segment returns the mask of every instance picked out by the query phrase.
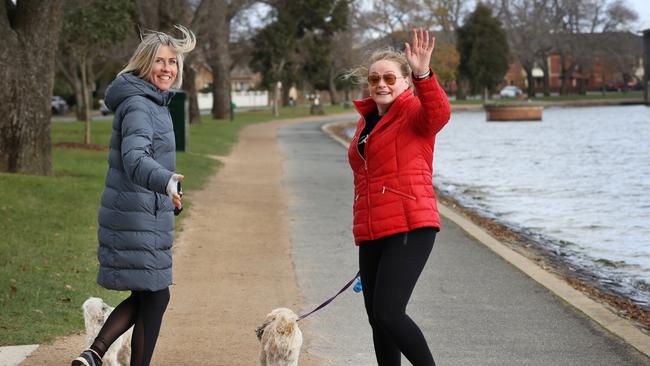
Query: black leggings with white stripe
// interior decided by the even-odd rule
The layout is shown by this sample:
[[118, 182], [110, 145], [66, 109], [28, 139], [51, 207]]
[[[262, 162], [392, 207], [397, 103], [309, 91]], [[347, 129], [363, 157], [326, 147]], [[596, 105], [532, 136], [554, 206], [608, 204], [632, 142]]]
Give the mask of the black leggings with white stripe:
[[436, 233], [435, 228], [421, 228], [405, 233], [397, 234], [370, 241], [360, 242], [359, 254], [360, 273], [366, 310], [373, 333], [373, 340], [378, 366], [391, 366], [400, 365], [402, 353], [415, 366], [435, 366], [434, 360], [421, 330], [406, 313], [406, 307], [416, 283], [426, 263], [434, 244]]

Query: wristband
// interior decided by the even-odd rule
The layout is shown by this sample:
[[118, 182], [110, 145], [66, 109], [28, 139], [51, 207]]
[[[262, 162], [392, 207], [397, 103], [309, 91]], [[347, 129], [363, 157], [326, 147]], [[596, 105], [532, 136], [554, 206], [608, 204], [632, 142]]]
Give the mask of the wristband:
[[429, 69], [424, 73], [416, 75], [414, 73], [414, 78], [417, 80], [422, 80], [428, 78], [431, 74], [431, 69]]

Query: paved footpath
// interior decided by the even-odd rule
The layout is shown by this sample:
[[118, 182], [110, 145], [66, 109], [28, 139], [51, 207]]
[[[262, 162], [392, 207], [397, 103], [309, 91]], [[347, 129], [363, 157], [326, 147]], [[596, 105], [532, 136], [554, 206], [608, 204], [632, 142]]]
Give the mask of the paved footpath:
[[[174, 250], [174, 283], [171, 302], [165, 318], [153, 365], [217, 365], [232, 366], [257, 364], [258, 346], [253, 331], [271, 308], [286, 306], [305, 313], [332, 295], [357, 272], [357, 251], [351, 235], [352, 178], [344, 149], [320, 130], [324, 122], [351, 120], [352, 115], [297, 121], [282, 121], [253, 125], [244, 129], [231, 155], [221, 158], [224, 165], [216, 175], [210, 178], [203, 190], [187, 193], [192, 202]], [[452, 222], [443, 219], [443, 231], [439, 234], [430, 260], [416, 289], [408, 311], [421, 326], [431, 346], [438, 365], [458, 366], [505, 365], [650, 365], [650, 360], [565, 303], [468, 235]], [[348, 290], [327, 307], [301, 322], [305, 341], [300, 365], [347, 365], [362, 366], [375, 364], [370, 331], [360, 295]], [[51, 344], [41, 346], [24, 361], [23, 365], [66, 365], [82, 346], [83, 334], [60, 338]]]
[[[461, 230], [457, 225], [443, 218], [442, 226], [429, 261], [414, 292], [408, 312], [421, 327], [428, 340], [438, 365], [452, 366], [507, 365], [650, 365], [650, 359], [608, 332], [518, 270]], [[289, 211], [296, 275], [305, 303], [315, 305], [333, 294], [357, 272], [357, 253], [351, 233], [353, 186], [345, 149], [321, 131], [321, 123], [314, 122], [282, 127], [279, 132], [280, 145], [285, 155], [284, 170], [285, 182], [289, 195]], [[361, 295], [348, 291], [324, 309], [308, 318], [303, 330], [311, 336], [309, 352], [324, 361], [323, 365], [374, 365], [370, 328], [366, 320]]]

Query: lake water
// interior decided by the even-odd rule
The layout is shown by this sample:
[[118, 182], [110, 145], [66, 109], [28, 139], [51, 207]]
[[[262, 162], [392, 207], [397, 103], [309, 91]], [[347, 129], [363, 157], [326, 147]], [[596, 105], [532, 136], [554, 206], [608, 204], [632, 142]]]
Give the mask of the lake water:
[[531, 236], [570, 263], [572, 267], [592, 274], [604, 287], [630, 298], [646, 308], [650, 307], [650, 106], [616, 106], [579, 108], [548, 108], [543, 111], [543, 122], [485, 122], [485, 112], [453, 112], [451, 121], [437, 137], [434, 183], [438, 188], [460, 200], [463, 204]]

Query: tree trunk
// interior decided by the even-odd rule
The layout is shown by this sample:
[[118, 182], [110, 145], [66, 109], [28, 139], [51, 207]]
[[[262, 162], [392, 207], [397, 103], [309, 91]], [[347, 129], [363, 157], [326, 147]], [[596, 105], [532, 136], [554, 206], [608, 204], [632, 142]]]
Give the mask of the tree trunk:
[[211, 44], [209, 62], [212, 69], [213, 79], [213, 101], [212, 114], [215, 119], [224, 119], [230, 114], [231, 95], [231, 83], [230, 72], [231, 60], [229, 47], [230, 29], [230, 21], [228, 17], [228, 6], [227, 2], [223, 0], [216, 1], [211, 9], [214, 22], [210, 36], [209, 34]]
[[188, 96], [189, 120], [190, 124], [197, 124], [201, 122], [200, 115], [200, 111], [198, 105], [198, 92], [196, 86], [196, 73], [190, 64], [187, 58], [184, 67], [183, 84]]
[[572, 75], [573, 65], [573, 61], [569, 66], [565, 68], [564, 66], [565, 62], [565, 57], [561, 56], [560, 60], [561, 72], [561, 78], [560, 95], [569, 95], [569, 83]]
[[458, 77], [456, 81], [456, 99], [459, 100], [466, 100], [467, 98], [465, 91], [465, 86], [466, 82], [460, 78]]
[[212, 114], [215, 119], [223, 119], [227, 117], [229, 113], [231, 100], [230, 96], [231, 92], [230, 77], [229, 73], [230, 67], [224, 64], [225, 60], [223, 59], [229, 59], [228, 55], [217, 56], [217, 61], [211, 64], [213, 77], [213, 99]]
[[290, 89], [292, 84], [290, 80], [283, 80], [280, 86], [281, 104], [281, 105], [286, 107], [290, 105], [289, 96]]
[[87, 61], [84, 57], [80, 64], [81, 79], [82, 91], [82, 100], [80, 106], [83, 111], [84, 133], [84, 144], [90, 144], [91, 140], [91, 126], [90, 107], [90, 103], [88, 73]]
[[279, 81], [275, 83], [273, 93], [273, 116], [275, 117], [279, 117], [280, 115], [280, 110], [279, 106], [280, 100], [281, 87], [281, 83]]
[[549, 72], [549, 68], [547, 65], [546, 67], [542, 66], [543, 74], [544, 72], [543, 79], [543, 95], [547, 97], [550, 96], [550, 81]]
[[527, 84], [528, 82], [527, 90], [527, 94], [529, 98], [531, 98], [535, 97], [535, 80], [532, 74], [532, 71], [533, 67], [531, 66], [527, 66], [529, 67], [524, 66], [524, 69], [527, 75]]
[[78, 121], [84, 121], [85, 119], [84, 115], [83, 100], [84, 99], [83, 94], [83, 89], [81, 80], [76, 79], [72, 85], [74, 89], [75, 93], [75, 111], [76, 117]]
[[50, 133], [51, 111], [51, 99], [55, 67], [55, 58], [62, 15], [60, 0], [54, 0], [47, 2], [35, 2], [21, 1], [14, 5], [10, 2], [4, 1], [0, 2], [0, 64], [12, 66], [0, 68], [0, 136], [0, 171], [46, 175], [51, 174], [51, 144]]
[[328, 90], [329, 92], [331, 105], [337, 105], [339, 104], [336, 87], [335, 83], [334, 78], [333, 68], [330, 68], [328, 84]]

